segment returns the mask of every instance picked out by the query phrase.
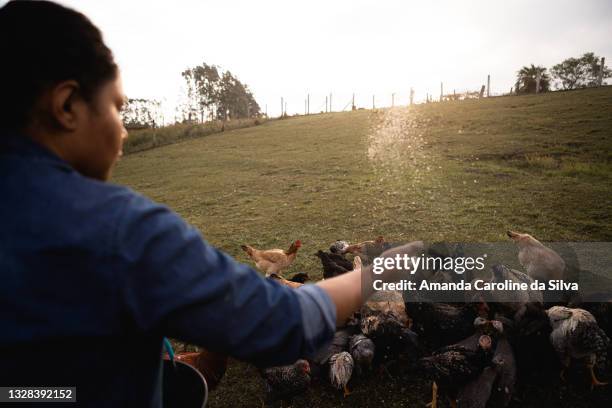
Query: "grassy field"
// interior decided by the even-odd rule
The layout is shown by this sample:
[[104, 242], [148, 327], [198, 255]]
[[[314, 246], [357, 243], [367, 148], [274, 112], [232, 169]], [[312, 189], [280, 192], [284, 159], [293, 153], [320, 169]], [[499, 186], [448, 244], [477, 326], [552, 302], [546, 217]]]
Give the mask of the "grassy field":
[[[207, 240], [240, 260], [247, 261], [239, 246], [245, 242], [257, 247], [287, 247], [292, 240], [301, 239], [304, 245], [289, 273], [305, 270], [314, 279], [321, 277], [320, 266], [313, 253], [339, 238], [355, 242], [382, 234], [389, 240], [503, 241], [507, 228], [528, 232], [543, 241], [612, 241], [612, 86], [597, 89], [419, 105], [407, 108], [314, 115], [270, 122], [257, 126], [198, 138], [126, 156], [117, 168], [113, 179], [171, 207], [203, 232]], [[400, 371], [396, 377], [356, 380], [354, 394], [345, 400], [326, 385], [317, 386], [293, 406], [424, 406], [430, 392], [427, 383]], [[221, 387], [211, 397], [211, 407], [260, 406], [263, 389], [255, 370], [241, 363], [232, 363]], [[513, 406], [595, 406], [611, 399], [597, 391], [579, 397], [556, 381], [548, 388], [520, 388]]]

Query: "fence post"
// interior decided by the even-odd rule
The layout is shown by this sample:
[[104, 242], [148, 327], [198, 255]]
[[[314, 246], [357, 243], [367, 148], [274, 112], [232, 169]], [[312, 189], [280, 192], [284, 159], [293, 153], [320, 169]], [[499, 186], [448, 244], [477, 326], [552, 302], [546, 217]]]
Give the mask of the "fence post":
[[375, 109], [375, 95], [373, 95], [372, 100], [372, 109]]
[[414, 90], [411, 86], [410, 91], [410, 105], [413, 105], [414, 95]]
[[394, 107], [394, 101], [395, 93], [392, 93], [392, 107]]
[[444, 101], [443, 100], [443, 82], [441, 82], [440, 91], [440, 102]]
[[326, 114], [328, 111], [328, 97], [326, 94], [325, 109]]
[[487, 97], [490, 97], [490, 73], [487, 77]]
[[599, 74], [598, 82], [598, 86], [602, 86], [603, 84], [603, 74], [605, 66], [605, 59], [603, 56], [601, 59], [601, 64]]
[[536, 94], [540, 92], [540, 85], [541, 77], [541, 73], [538, 71], [536, 74]]

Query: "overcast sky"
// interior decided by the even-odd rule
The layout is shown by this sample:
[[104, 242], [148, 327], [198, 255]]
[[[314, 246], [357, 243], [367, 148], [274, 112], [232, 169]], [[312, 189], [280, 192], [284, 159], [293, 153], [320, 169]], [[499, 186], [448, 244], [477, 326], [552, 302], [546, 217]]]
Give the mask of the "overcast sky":
[[180, 72], [186, 68], [204, 62], [228, 69], [251, 88], [263, 110], [275, 116], [280, 112], [280, 96], [287, 98], [289, 112], [303, 112], [305, 93], [311, 93], [311, 112], [324, 109], [326, 94], [333, 92], [333, 110], [344, 109], [355, 91], [358, 106], [371, 106], [373, 93], [379, 106], [391, 104], [391, 93], [396, 92], [396, 103], [407, 102], [410, 87], [414, 87], [418, 99], [424, 98], [426, 91], [439, 96], [441, 80], [448, 91], [478, 90], [490, 73], [492, 92], [507, 92], [514, 83], [516, 71], [523, 65], [533, 63], [549, 67], [565, 58], [591, 51], [606, 58], [609, 67], [612, 63], [612, 0], [490, 1], [417, 1], [359, 0], [261, 1], [243, 0], [189, 1], [63, 0], [59, 2], [87, 14], [101, 29], [121, 68], [126, 92], [129, 97], [165, 98], [170, 106], [177, 98], [182, 81]]

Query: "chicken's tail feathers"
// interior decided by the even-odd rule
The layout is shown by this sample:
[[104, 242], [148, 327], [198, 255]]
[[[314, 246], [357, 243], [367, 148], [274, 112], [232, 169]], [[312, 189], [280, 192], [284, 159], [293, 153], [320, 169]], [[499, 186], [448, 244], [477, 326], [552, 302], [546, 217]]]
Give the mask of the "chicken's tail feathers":
[[253, 248], [251, 246], [247, 245], [241, 245], [241, 249], [249, 255], [249, 256], [253, 254]]

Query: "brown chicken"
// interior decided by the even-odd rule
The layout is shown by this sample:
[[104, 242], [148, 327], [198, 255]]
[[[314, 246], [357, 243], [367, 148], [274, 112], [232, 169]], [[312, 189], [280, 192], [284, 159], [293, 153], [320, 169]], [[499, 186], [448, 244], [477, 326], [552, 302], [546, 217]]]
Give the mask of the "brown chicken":
[[508, 231], [507, 234], [517, 245], [519, 249], [518, 258], [520, 263], [525, 269], [530, 277], [542, 281], [546, 281], [556, 279], [563, 279], [565, 274], [565, 261], [552, 249], [547, 247], [530, 235], [512, 231]]
[[264, 272], [266, 277], [268, 277], [272, 274], [280, 275], [280, 272], [286, 269], [293, 263], [302, 244], [300, 240], [298, 240], [291, 244], [288, 250], [277, 249], [263, 250], [259, 250], [248, 245], [242, 245], [241, 247], [255, 263], [258, 269]]
[[226, 371], [228, 359], [227, 356], [211, 352], [203, 349], [201, 352], [187, 352], [175, 354], [175, 359], [190, 365], [198, 370], [206, 380], [209, 391], [214, 390], [223, 377]]

